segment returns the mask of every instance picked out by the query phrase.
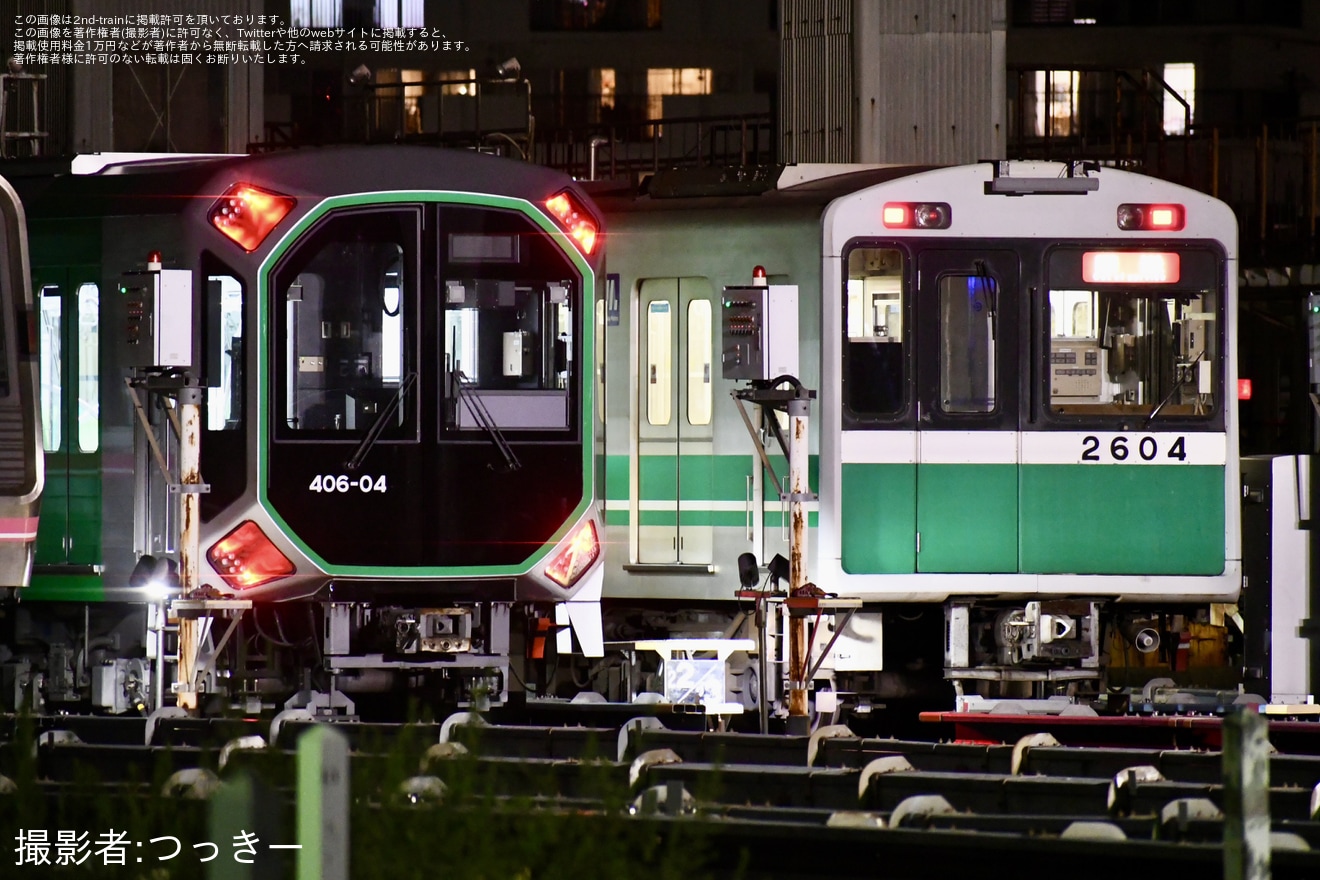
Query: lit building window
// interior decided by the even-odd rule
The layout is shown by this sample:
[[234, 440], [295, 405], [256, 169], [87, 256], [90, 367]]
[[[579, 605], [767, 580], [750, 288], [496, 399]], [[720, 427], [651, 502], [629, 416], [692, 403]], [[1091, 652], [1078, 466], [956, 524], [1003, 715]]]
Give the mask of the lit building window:
[[599, 106], [601, 110], [613, 110], [615, 106], [615, 100], [617, 87], [616, 73], [614, 69], [596, 69], [591, 72], [592, 84], [595, 92], [599, 97]]
[[1036, 136], [1067, 137], [1072, 135], [1078, 102], [1080, 71], [1055, 70], [1051, 71], [1037, 71], [1035, 75], [1035, 132]]
[[424, 21], [423, 0], [375, 0], [375, 20], [378, 27], [385, 28], [397, 28], [424, 27]]
[[663, 118], [663, 98], [667, 95], [702, 95], [711, 93], [711, 70], [707, 68], [666, 68], [648, 70], [648, 118], [653, 119]]
[[440, 92], [444, 95], [476, 95], [476, 69], [467, 69], [459, 70], [440, 71], [435, 77], [441, 83]]
[[294, 28], [330, 28], [343, 26], [342, 7], [342, 0], [290, 0], [290, 26]]
[[1185, 111], [1182, 103], [1167, 91], [1164, 92], [1163, 105], [1163, 129], [1166, 134], [1175, 135], [1187, 134], [1186, 127], [1189, 119], [1194, 118], [1195, 104], [1194, 100], [1196, 71], [1194, 63], [1171, 63], [1164, 65], [1162, 76], [1168, 87], [1182, 97], [1188, 106]]
[[662, 0], [533, 0], [530, 4], [530, 22], [532, 31], [630, 31], [656, 29], [661, 26]]

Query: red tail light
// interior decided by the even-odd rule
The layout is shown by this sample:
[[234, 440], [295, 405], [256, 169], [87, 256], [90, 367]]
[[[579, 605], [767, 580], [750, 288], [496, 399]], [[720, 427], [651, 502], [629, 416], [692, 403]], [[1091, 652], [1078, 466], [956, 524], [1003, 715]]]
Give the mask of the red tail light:
[[245, 521], [209, 549], [207, 558], [212, 567], [225, 582], [236, 589], [252, 588], [294, 573], [294, 565], [269, 539], [253, 521]]
[[547, 200], [545, 206], [551, 214], [569, 234], [583, 253], [589, 255], [594, 248], [598, 232], [597, 222], [569, 192], [562, 192]]
[[1182, 230], [1185, 226], [1186, 215], [1184, 206], [1175, 204], [1147, 204], [1126, 203], [1118, 205], [1117, 214], [1117, 224], [1120, 229], [1131, 231], [1175, 231]]
[[946, 203], [912, 203], [890, 202], [883, 205], [881, 222], [888, 228], [906, 228], [939, 229], [949, 228], [951, 224], [951, 207]]
[[267, 236], [292, 210], [296, 203], [293, 198], [264, 190], [246, 183], [237, 183], [230, 187], [226, 192], [212, 207], [209, 213], [209, 220], [217, 229], [249, 252], [255, 250]]
[[552, 580], [564, 587], [569, 587], [579, 579], [599, 557], [600, 549], [593, 521], [587, 520], [581, 524], [569, 538], [563, 548], [545, 568], [546, 575]]

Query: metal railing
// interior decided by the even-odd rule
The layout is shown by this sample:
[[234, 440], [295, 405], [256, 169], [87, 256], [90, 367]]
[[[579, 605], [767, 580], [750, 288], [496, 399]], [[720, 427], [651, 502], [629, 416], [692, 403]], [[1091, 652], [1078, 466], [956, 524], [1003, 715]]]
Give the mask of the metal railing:
[[764, 164], [774, 161], [775, 143], [770, 113], [704, 117], [677, 117], [552, 129], [541, 133], [530, 159], [536, 163], [555, 168], [580, 179], [631, 179], [666, 168]]

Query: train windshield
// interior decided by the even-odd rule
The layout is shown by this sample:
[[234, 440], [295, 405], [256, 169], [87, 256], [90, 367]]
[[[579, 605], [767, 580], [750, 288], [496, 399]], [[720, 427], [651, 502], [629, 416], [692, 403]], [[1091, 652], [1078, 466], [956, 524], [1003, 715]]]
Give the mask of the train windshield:
[[407, 387], [405, 379], [412, 370], [412, 346], [405, 345], [405, 328], [415, 323], [416, 258], [415, 249], [417, 211], [408, 210], [348, 214], [330, 219], [279, 278], [283, 296], [283, 351], [280, 358], [284, 376], [283, 430], [291, 432], [343, 432], [358, 434], [375, 430], [377, 419], [386, 418], [379, 431], [382, 439], [405, 437], [416, 408], [395, 401]]
[[[1213, 414], [1219, 405], [1221, 361], [1220, 329], [1222, 305], [1209, 253], [1155, 254], [1133, 252], [1130, 269], [1123, 269], [1126, 254], [1071, 252], [1052, 259], [1052, 281], [1048, 294], [1048, 399], [1051, 412], [1059, 414], [1156, 418], [1203, 417]], [[1079, 256], [1081, 272], [1055, 270], [1076, 269]]]
[[525, 217], [514, 212], [452, 207], [444, 211], [441, 248], [443, 255], [441, 341], [447, 385], [442, 429], [449, 432], [564, 431], [572, 427], [570, 396], [574, 357], [576, 274], [569, 263]]

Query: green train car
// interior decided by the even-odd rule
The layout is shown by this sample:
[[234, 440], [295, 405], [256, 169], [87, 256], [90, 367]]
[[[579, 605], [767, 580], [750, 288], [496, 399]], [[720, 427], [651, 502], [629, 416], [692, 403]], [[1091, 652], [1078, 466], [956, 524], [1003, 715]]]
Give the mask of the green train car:
[[37, 409], [37, 373], [32, 339], [33, 301], [30, 280], [26, 220], [21, 200], [8, 182], [0, 178], [0, 315], [6, 316], [0, 323], [0, 593], [17, 590], [29, 584], [34, 562], [41, 494], [44, 480], [44, 462], [41, 455], [41, 429]]
[[[597, 193], [611, 236], [603, 317], [607, 567], [604, 594], [607, 639], [751, 636], [736, 570], [740, 554], [790, 557], [785, 464], [772, 422], [783, 414], [759, 409], [749, 432], [730, 395], [775, 384], [776, 375], [728, 379], [742, 343], [725, 315], [760, 284], [787, 305], [765, 311], [765, 364], [793, 363], [793, 375], [811, 391], [807, 573], [816, 588], [838, 598], [812, 619], [813, 691], [835, 703], [944, 692], [1075, 693], [1162, 673], [1220, 684], [1237, 673], [1235, 636], [1226, 622], [1242, 586], [1235, 347], [1237, 222], [1228, 206], [1199, 192], [1119, 169], [1002, 161], [953, 168], [794, 166], [722, 174], [657, 173], [645, 193]], [[780, 665], [788, 653], [773, 615], [766, 652]], [[757, 669], [749, 663], [739, 691], [750, 708]], [[771, 694], [778, 693], [784, 669], [772, 664]]]

